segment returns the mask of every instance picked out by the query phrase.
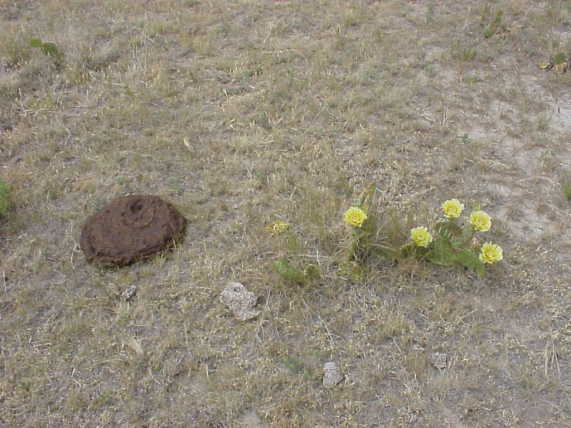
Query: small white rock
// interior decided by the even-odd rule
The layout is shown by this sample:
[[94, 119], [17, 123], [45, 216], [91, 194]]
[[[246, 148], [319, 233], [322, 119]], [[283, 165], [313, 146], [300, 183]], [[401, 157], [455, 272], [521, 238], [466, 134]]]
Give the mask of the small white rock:
[[443, 370], [447, 368], [447, 354], [438, 352], [433, 352], [435, 353], [430, 354], [429, 358], [432, 365], [436, 368], [440, 370]]
[[257, 298], [254, 293], [247, 291], [244, 285], [238, 282], [230, 282], [225, 288], [220, 296], [220, 301], [229, 308], [237, 319], [244, 321], [257, 317], [261, 312], [253, 309], [257, 302]]
[[125, 289], [121, 295], [121, 296], [123, 300], [128, 302], [129, 301], [134, 297], [137, 291], [137, 287], [136, 285], [132, 285]]
[[332, 387], [337, 385], [343, 380], [343, 376], [340, 371], [340, 370], [335, 362], [328, 362], [324, 364], [324, 368], [323, 385], [326, 387]]

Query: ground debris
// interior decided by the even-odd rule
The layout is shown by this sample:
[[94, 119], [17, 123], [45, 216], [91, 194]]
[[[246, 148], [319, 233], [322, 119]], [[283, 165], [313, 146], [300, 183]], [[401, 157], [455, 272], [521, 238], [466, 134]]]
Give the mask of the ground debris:
[[429, 355], [429, 360], [432, 365], [436, 368], [440, 370], [443, 370], [447, 368], [447, 363], [448, 359], [447, 354], [438, 352], [434, 352]]
[[254, 309], [257, 302], [257, 298], [253, 292], [248, 291], [244, 285], [238, 282], [229, 282], [220, 296], [220, 301], [229, 308], [237, 319], [244, 321], [252, 319], [256, 317], [260, 314], [260, 311]]
[[327, 362], [324, 364], [324, 368], [323, 385], [326, 387], [332, 387], [337, 385], [343, 380], [343, 376], [341, 373], [339, 368], [335, 362]]

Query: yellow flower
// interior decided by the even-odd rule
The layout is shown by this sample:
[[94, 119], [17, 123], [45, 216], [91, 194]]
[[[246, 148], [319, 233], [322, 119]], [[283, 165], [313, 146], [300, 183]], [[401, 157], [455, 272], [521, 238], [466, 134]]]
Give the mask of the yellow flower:
[[422, 247], [427, 247], [432, 241], [432, 235], [428, 231], [427, 227], [418, 227], [411, 229], [411, 238], [417, 246]]
[[285, 232], [289, 229], [289, 224], [286, 222], [282, 221], [278, 221], [270, 225], [267, 227], [268, 233], [269, 231], [272, 235], [276, 235], [281, 234]]
[[445, 201], [442, 205], [442, 208], [445, 216], [448, 218], [456, 218], [460, 216], [464, 208], [464, 206], [459, 200], [455, 199]]
[[479, 259], [484, 263], [491, 264], [503, 260], [503, 251], [501, 247], [495, 244], [488, 242], [482, 245], [480, 254]]
[[483, 211], [474, 211], [470, 216], [470, 222], [475, 230], [484, 232], [489, 230], [491, 227], [491, 220], [489, 215]]
[[344, 220], [348, 225], [356, 227], [361, 227], [364, 222], [367, 218], [366, 213], [361, 208], [355, 207], [351, 207], [345, 212], [344, 216]]

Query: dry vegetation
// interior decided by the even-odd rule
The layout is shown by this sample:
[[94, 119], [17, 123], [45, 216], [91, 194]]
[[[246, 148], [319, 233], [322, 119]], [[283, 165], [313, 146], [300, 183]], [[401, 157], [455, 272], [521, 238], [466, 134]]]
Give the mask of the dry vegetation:
[[[570, 201], [571, 73], [539, 70], [538, 63], [571, 51], [571, 5], [570, 1], [494, 0], [203, 0], [0, 0], [0, 178], [11, 187], [12, 208], [0, 223], [0, 427], [558, 427], [571, 426], [571, 208]], [[341, 269], [340, 258], [347, 241], [342, 215], [370, 182], [376, 184], [378, 211], [416, 212], [413, 223], [432, 215], [444, 199], [457, 198], [487, 210], [495, 220], [490, 236], [504, 248], [505, 259], [480, 279], [467, 272], [417, 263], [370, 262], [356, 273]], [[151, 261], [116, 270], [88, 265], [78, 248], [78, 236], [85, 217], [116, 196], [134, 192], [156, 194], [175, 204], [190, 222], [183, 244]], [[321, 279], [301, 287], [277, 276], [273, 263], [286, 249], [265, 228], [276, 219], [289, 222], [297, 239], [286, 242], [288, 254], [319, 266]], [[238, 280], [261, 297], [261, 314], [255, 321], [237, 322], [217, 299], [225, 283]], [[321, 383], [324, 362], [337, 361], [346, 377], [338, 387], [325, 389]], [[429, 361], [434, 351], [447, 354], [447, 369], [438, 370]], [[139, 291], [131, 302], [123, 302], [120, 293], [135, 283]], [[29, 45], [34, 37], [54, 44], [58, 53]]]

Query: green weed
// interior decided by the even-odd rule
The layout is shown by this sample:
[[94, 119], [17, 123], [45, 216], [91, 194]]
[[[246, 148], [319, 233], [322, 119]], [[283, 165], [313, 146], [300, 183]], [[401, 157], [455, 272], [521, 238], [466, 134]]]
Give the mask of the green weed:
[[45, 55], [53, 58], [57, 67], [63, 66], [64, 58], [64, 54], [58, 48], [55, 43], [47, 42], [42, 42], [42, 40], [38, 38], [32, 38], [29, 43], [32, 48], [38, 49]]
[[0, 180], [0, 217], [6, 216], [10, 208], [9, 189], [8, 185], [1, 179]]
[[300, 254], [304, 251], [304, 247], [294, 233], [292, 232], [288, 223], [283, 221], [278, 221], [266, 227], [267, 232], [273, 235], [278, 244], [280, 256], [273, 264], [273, 267], [280, 277], [287, 282], [294, 283], [301, 285], [306, 285], [320, 278], [321, 276], [320, 270], [318, 265], [313, 263], [309, 263], [301, 258]]
[[567, 60], [567, 55], [563, 52], [558, 52], [553, 58], [553, 62], [555, 65], [559, 65], [565, 63]]
[[563, 194], [567, 200], [571, 202], [571, 177], [563, 180], [561, 184]]
[[457, 40], [453, 40], [451, 48], [452, 54], [452, 58], [464, 62], [469, 62], [473, 61], [476, 57], [478, 52], [476, 48], [474, 47], [465, 46], [464, 44]]
[[498, 33], [505, 32], [507, 28], [503, 20], [504, 13], [502, 10], [498, 10], [495, 15], [493, 19], [485, 28], [483, 34], [486, 39], [490, 38]]

